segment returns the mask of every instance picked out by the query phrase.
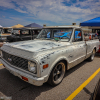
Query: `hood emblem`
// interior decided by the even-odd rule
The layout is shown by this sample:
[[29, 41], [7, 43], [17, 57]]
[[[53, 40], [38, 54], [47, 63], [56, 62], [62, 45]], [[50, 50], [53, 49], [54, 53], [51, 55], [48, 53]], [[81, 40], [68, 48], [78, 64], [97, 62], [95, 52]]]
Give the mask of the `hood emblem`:
[[9, 59], [7, 60], [11, 62], [13, 60], [11, 58], [7, 58]]

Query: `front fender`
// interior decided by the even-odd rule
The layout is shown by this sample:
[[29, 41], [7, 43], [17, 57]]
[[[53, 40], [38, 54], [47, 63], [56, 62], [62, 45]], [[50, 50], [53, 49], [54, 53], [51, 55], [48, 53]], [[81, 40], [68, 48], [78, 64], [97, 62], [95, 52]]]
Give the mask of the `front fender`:
[[54, 68], [56, 64], [62, 60], [65, 60], [67, 62], [67, 66], [66, 66], [68, 70], [68, 64], [69, 66], [68, 59], [66, 57], [62, 56], [62, 57], [57, 58], [52, 64], [50, 68], [49, 74], [49, 76], [51, 72], [53, 68]]

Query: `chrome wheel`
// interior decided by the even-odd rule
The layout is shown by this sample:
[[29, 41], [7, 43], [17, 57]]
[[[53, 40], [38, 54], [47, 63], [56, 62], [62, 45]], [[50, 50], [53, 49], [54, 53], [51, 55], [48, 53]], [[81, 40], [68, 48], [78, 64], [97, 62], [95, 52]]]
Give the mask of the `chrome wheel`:
[[61, 62], [57, 64], [54, 69], [53, 74], [53, 82], [56, 84], [60, 83], [62, 80], [64, 76], [65, 72], [65, 64], [62, 62]]
[[51, 72], [50, 77], [49, 75], [48, 83], [53, 86], [55, 86], [59, 84], [59, 82], [60, 84], [63, 79], [65, 74], [65, 64], [62, 60], [61, 62], [57, 63]]

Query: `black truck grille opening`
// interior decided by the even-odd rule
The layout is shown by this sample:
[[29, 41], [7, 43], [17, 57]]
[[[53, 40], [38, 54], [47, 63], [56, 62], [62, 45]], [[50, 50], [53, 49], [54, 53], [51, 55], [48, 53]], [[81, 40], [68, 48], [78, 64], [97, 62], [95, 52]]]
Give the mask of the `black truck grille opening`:
[[12, 55], [7, 53], [3, 51], [2, 50], [3, 58], [12, 65], [16, 66], [17, 67], [28, 71], [28, 60], [27, 60], [23, 58]]

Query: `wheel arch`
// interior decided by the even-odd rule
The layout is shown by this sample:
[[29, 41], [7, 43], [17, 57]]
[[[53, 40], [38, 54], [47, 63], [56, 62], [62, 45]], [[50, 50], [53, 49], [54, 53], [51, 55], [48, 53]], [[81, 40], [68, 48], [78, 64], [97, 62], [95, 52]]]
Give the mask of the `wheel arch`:
[[51, 66], [51, 67], [50, 71], [49, 76], [51, 72], [55, 66], [55, 65], [61, 61], [63, 61], [65, 63], [66, 69], [67, 71], [68, 69], [68, 60], [66, 58], [62, 57], [63, 58], [60, 58], [55, 61], [54, 62]]
[[55, 60], [51, 67], [51, 69], [49, 73], [47, 82], [53, 86], [60, 84], [60, 82], [63, 80], [64, 76], [59, 83], [55, 84], [53, 82], [51, 79], [52, 79], [52, 72], [54, 68], [56, 65], [57, 64], [62, 61], [63, 62], [65, 63], [65, 68], [66, 66], [65, 71], [65, 73], [68, 66], [68, 61], [64, 58], [59, 58], [61, 59], [57, 59], [56, 62]]

